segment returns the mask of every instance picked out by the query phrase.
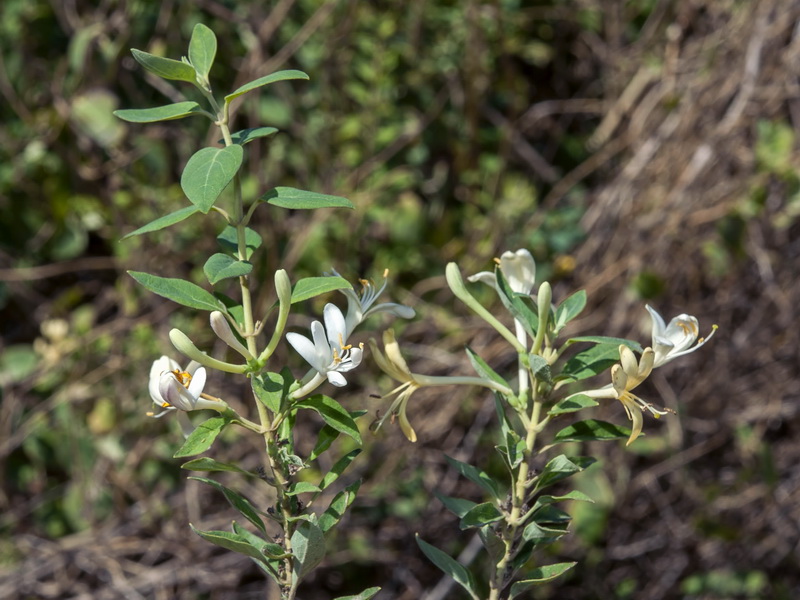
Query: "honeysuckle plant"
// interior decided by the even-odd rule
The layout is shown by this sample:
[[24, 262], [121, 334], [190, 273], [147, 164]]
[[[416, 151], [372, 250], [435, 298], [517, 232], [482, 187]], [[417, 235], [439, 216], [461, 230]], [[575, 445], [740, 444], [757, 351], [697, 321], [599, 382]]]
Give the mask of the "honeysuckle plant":
[[[336, 452], [335, 440], [342, 435], [363, 444], [357, 419], [368, 411], [343, 405], [323, 392], [348, 386], [348, 375], [371, 355], [378, 367], [399, 385], [368, 410], [382, 413], [369, 428], [376, 433], [390, 419], [412, 443], [420, 437], [411, 424], [412, 396], [420, 387], [471, 386], [492, 397], [497, 413], [496, 446], [506, 472], [494, 477], [480, 467], [446, 457], [452, 468], [476, 485], [484, 501], [436, 495], [458, 517], [460, 529], [476, 529], [486, 551], [484, 565], [464, 565], [419, 537], [417, 543], [426, 556], [477, 600], [529, 598], [529, 588], [564, 574], [576, 563], [541, 564], [538, 550], [567, 534], [571, 516], [556, 505], [567, 500], [592, 501], [584, 493], [562, 489], [566, 480], [594, 463], [593, 458], [560, 451], [564, 444], [600, 440], [625, 440], [631, 445], [643, 432], [645, 411], [657, 417], [668, 413], [632, 393], [654, 369], [703, 346], [697, 318], [682, 313], [667, 324], [655, 310], [646, 306], [652, 320], [652, 346], [644, 349], [637, 341], [602, 336], [561, 337], [567, 325], [584, 310], [587, 295], [581, 290], [555, 303], [549, 281], [536, 282], [536, 263], [528, 249], [503, 252], [492, 270], [469, 276], [468, 283], [486, 283], [497, 291], [503, 310], [479, 303], [455, 262], [448, 264], [444, 275], [453, 294], [498, 333], [518, 359], [509, 380], [470, 348], [465, 349], [476, 374], [443, 376], [412, 371], [391, 328], [382, 334], [382, 346], [370, 339], [371, 353], [348, 341], [360, 323], [378, 314], [407, 319], [415, 317], [414, 309], [394, 302], [376, 303], [387, 286], [388, 272], [380, 286], [367, 279], [359, 279], [360, 291], [334, 271], [295, 281], [281, 268], [268, 281], [255, 278], [257, 251], [276, 252], [250, 224], [254, 213], [266, 205], [281, 209], [353, 208], [346, 198], [277, 186], [245, 199], [240, 176], [248, 144], [266, 142], [277, 130], [269, 126], [235, 130], [233, 102], [281, 81], [309, 79], [303, 71], [287, 70], [265, 75], [220, 97], [208, 78], [216, 56], [217, 38], [207, 26], [195, 25], [186, 56], [178, 61], [133, 49], [135, 61], [152, 74], [185, 86], [187, 99], [155, 108], [117, 110], [114, 114], [127, 122], [143, 124], [198, 116], [218, 130], [219, 144], [201, 148], [186, 161], [180, 182], [188, 204], [127, 234], [126, 239], [174, 226], [196, 214], [216, 223], [219, 249], [202, 265], [206, 281], [199, 284], [178, 278], [133, 271], [128, 273], [146, 289], [193, 310], [209, 312], [209, 329], [231, 350], [230, 357], [209, 354], [193, 340], [204, 340], [203, 332], [172, 329], [168, 336], [175, 350], [190, 361], [184, 370], [172, 356], [160, 356], [151, 365], [148, 386], [150, 399], [164, 414], [176, 411], [186, 438], [173, 456], [191, 459], [182, 468], [210, 474], [225, 472], [261, 480], [271, 501], [262, 507], [211, 477], [191, 477], [219, 490], [244, 520], [232, 522], [229, 530], [206, 530], [190, 525], [195, 533], [212, 543], [249, 557], [260, 569], [282, 600], [295, 600], [305, 579], [326, 556], [326, 540], [355, 500], [361, 481], [341, 487], [339, 480], [361, 451], [358, 447], [331, 460], [318, 461], [325, 452]], [[220, 433], [231, 426], [263, 440], [262, 468], [253, 471], [200, 454], [211, 452]], [[337, 290], [346, 297], [345, 311], [330, 301], [310, 326], [310, 335], [286, 331], [289, 315], [299, 303]], [[314, 412], [322, 422], [311, 452], [302, 453], [295, 447], [295, 424], [300, 411]], [[619, 400], [633, 428], [591, 418], [579, 419], [575, 413], [592, 410], [602, 399]], [[282, 344], [296, 353], [290, 355], [305, 373], [296, 377], [287, 365], [276, 364], [276, 351]], [[251, 290], [271, 288], [277, 300], [272, 307], [256, 306]], [[368, 600], [381, 590], [373, 586], [347, 599]], [[220, 384], [230, 377], [248, 381], [248, 387]], [[612, 382], [594, 385], [590, 379], [608, 372]], [[313, 464], [320, 474], [316, 479], [299, 475]], [[219, 398], [206, 392], [206, 384], [225, 391]], [[224, 395], [250, 390], [235, 403]]]
[[[267, 205], [281, 209], [353, 208], [346, 198], [282, 186], [262, 191], [257, 197], [244, 198], [240, 173], [250, 143], [264, 143], [278, 130], [269, 126], [235, 130], [234, 100], [268, 90], [267, 86], [281, 81], [309, 79], [302, 71], [287, 70], [265, 75], [221, 96], [212, 87], [208, 76], [216, 59], [217, 39], [209, 28], [199, 23], [193, 30], [186, 56], [177, 61], [134, 49], [133, 57], [147, 72], [181, 85], [187, 99], [164, 106], [118, 110], [114, 114], [125, 121], [142, 124], [194, 117], [205, 119], [217, 130], [221, 143], [198, 149], [184, 165], [180, 183], [188, 205], [160, 217], [128, 234], [126, 239], [174, 226], [197, 214], [217, 224], [219, 252], [210, 255], [202, 268], [207, 281], [201, 284], [173, 277], [133, 271], [129, 274], [148, 290], [193, 310], [208, 311], [210, 330], [233, 351], [232, 358], [211, 355], [193, 341], [204, 336], [172, 328], [168, 336], [176, 351], [191, 361], [185, 370], [173, 357], [163, 356], [153, 361], [148, 384], [150, 398], [162, 413], [177, 412], [187, 437], [174, 456], [191, 459], [182, 468], [213, 475], [194, 478], [219, 490], [244, 519], [233, 522], [229, 531], [191, 528], [207, 541], [248, 556], [276, 586], [282, 600], [294, 600], [302, 583], [325, 556], [325, 540], [353, 502], [361, 482], [354, 482], [331, 495], [322, 493], [339, 485], [338, 480], [359, 453], [357, 448], [322, 466], [318, 460], [323, 453], [336, 451], [333, 443], [340, 434], [362, 443], [356, 419], [367, 411], [349, 410], [317, 389], [328, 383], [333, 388], [347, 385], [344, 374], [360, 366], [363, 347], [346, 343], [357, 326], [380, 311], [403, 319], [415, 316], [412, 308], [394, 303], [374, 304], [386, 288], [386, 281], [379, 289], [367, 280], [361, 280], [361, 293], [337, 273], [291, 281], [290, 274], [279, 268], [270, 282], [254, 278], [254, 263], [260, 250], [274, 252], [250, 224], [256, 211]], [[264, 438], [263, 470], [252, 472], [201, 454], [211, 450], [218, 435], [227, 427], [237, 427]], [[312, 321], [310, 339], [296, 332], [285, 333], [289, 314], [300, 302], [341, 289], [347, 300], [347, 316], [332, 302], [323, 307], [323, 322]], [[260, 478], [274, 501], [262, 507], [211, 477], [220, 471]], [[316, 412], [323, 423], [311, 454], [300, 455], [294, 446], [294, 424], [299, 411]], [[233, 404], [204, 392], [206, 383], [234, 376], [249, 380], [250, 397]], [[305, 376], [295, 377], [287, 365], [275, 365], [274, 351], [284, 342], [312, 367]], [[272, 286], [277, 300], [272, 308], [255, 306], [252, 290]], [[297, 475], [314, 463], [322, 474], [316, 484]], [[379, 588], [369, 588], [356, 597], [367, 600], [376, 594]], [[251, 406], [249, 414], [238, 414], [231, 406]], [[205, 413], [206, 420], [189, 419], [187, 413]], [[218, 385], [218, 389], [241, 390], [242, 386]]]
[[[569, 442], [568, 449], [587, 441], [625, 440], [629, 446], [643, 433], [645, 411], [656, 418], [674, 411], [657, 407], [633, 393], [655, 368], [699, 348], [708, 340], [698, 339], [698, 319], [685, 314], [674, 318], [668, 326], [651, 307], [646, 307], [653, 320], [653, 347], [642, 348], [636, 341], [604, 336], [560, 337], [566, 326], [584, 310], [587, 295], [582, 290], [554, 304], [549, 282], [535, 282], [536, 265], [529, 250], [505, 251], [496, 262], [495, 272], [484, 271], [469, 277], [468, 281], [488, 284], [496, 290], [508, 315], [506, 319], [477, 301], [454, 262], [447, 265], [446, 280], [454, 295], [499, 333], [517, 355], [516, 381], [508, 381], [470, 348], [465, 349], [479, 381], [456, 377], [430, 377], [412, 373], [400, 352], [399, 344], [391, 331], [384, 332], [384, 353], [371, 341], [372, 354], [380, 368], [401, 385], [384, 397], [395, 397], [388, 413], [373, 424], [375, 429], [394, 416], [410, 441], [418, 439], [408, 417], [411, 394], [423, 385], [456, 383], [492, 389], [498, 419], [497, 450], [506, 468], [505, 476], [493, 476], [483, 468], [446, 457], [451, 466], [483, 492], [482, 502], [436, 494], [443, 504], [458, 517], [460, 530], [476, 529], [485, 551], [485, 560], [475, 566], [463, 564], [418, 536], [418, 545], [430, 560], [465, 589], [473, 600], [531, 598], [530, 588], [563, 575], [577, 563], [539, 564], [536, 551], [566, 535], [571, 517], [557, 504], [567, 501], [592, 501], [578, 490], [550, 492], [552, 486], [564, 487], [565, 480], [595, 463], [592, 457], [558, 452]], [[576, 420], [575, 412], [592, 410], [602, 398], [620, 401], [632, 428], [592, 418]], [[586, 385], [591, 378], [610, 372], [611, 383], [596, 387]], [[508, 316], [514, 322], [515, 333], [505, 325]]]

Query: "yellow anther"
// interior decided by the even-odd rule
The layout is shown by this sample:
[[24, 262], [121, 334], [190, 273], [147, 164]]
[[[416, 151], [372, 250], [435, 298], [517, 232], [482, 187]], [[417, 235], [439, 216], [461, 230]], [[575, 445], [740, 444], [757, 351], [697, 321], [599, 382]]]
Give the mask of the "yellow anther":
[[384, 279], [388, 278], [389, 273], [389, 269], [387, 268], [385, 268], [383, 273], [383, 277]]
[[188, 387], [192, 379], [192, 375], [187, 372], [177, 369], [172, 371], [171, 371], [182, 386], [189, 388]]
[[492, 260], [498, 265], [502, 264], [501, 263], [500, 259], [496, 257]]

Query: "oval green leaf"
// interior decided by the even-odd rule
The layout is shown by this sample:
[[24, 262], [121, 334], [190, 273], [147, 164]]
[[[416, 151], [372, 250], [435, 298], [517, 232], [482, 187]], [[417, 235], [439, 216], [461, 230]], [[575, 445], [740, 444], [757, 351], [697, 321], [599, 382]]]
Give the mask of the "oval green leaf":
[[216, 298], [204, 289], [187, 281], [175, 278], [165, 278], [141, 272], [129, 271], [127, 273], [140, 284], [152, 292], [182, 305], [195, 309], [211, 311], [220, 310], [224, 308], [223, 304]]
[[551, 581], [562, 575], [577, 564], [577, 562], [568, 562], [566, 563], [560, 563], [544, 566], [534, 569], [525, 575], [526, 579], [512, 584], [510, 592], [509, 600], [522, 597], [521, 595], [531, 587], [535, 585]]
[[213, 285], [225, 279], [245, 276], [252, 272], [253, 266], [250, 262], [236, 260], [232, 257], [226, 254], [216, 253], [207, 260], [203, 268], [205, 274], [210, 283]]
[[190, 201], [204, 213], [208, 212], [222, 192], [239, 170], [243, 159], [243, 148], [237, 144], [223, 148], [204, 148], [193, 155], [189, 160], [183, 171], [181, 178], [181, 187]]
[[186, 101], [163, 106], [141, 109], [124, 109], [112, 111], [115, 116], [125, 121], [135, 123], [148, 123], [178, 119], [193, 115], [203, 115], [208, 116], [206, 112], [196, 102]]
[[347, 199], [342, 197], [329, 195], [286, 187], [277, 187], [263, 195], [260, 200], [269, 204], [283, 208], [292, 209], [344, 208], [354, 209], [354, 205]]
[[306, 73], [298, 70], [283, 70], [255, 80], [243, 85], [233, 92], [225, 97], [226, 104], [230, 102], [237, 97], [242, 95], [248, 92], [263, 86], [280, 81], [297, 79], [306, 80], [310, 79]]
[[461, 519], [459, 525], [462, 530], [479, 527], [501, 520], [503, 516], [493, 503], [489, 502], [485, 502], [472, 507]]
[[215, 35], [211, 29], [201, 23], [195, 25], [190, 41], [188, 52], [190, 62], [200, 78], [206, 81], [210, 70], [213, 64], [217, 49], [217, 41]]
[[326, 552], [324, 535], [319, 526], [309, 521], [305, 521], [298, 526], [291, 537], [291, 547], [296, 560], [294, 564], [293, 578], [301, 579], [316, 567], [324, 557]]
[[348, 412], [337, 402], [331, 398], [320, 394], [317, 394], [301, 401], [294, 405], [295, 408], [304, 408], [316, 411], [324, 420], [329, 426], [342, 433], [351, 437], [360, 445], [363, 443], [357, 426], [355, 422]]
[[346, 280], [337, 276], [326, 276], [322, 277], [314, 277], [301, 279], [295, 285], [292, 292], [291, 302], [292, 304], [306, 300], [331, 291], [342, 289], [351, 288], [351, 284]]
[[161, 217], [125, 235], [121, 240], [146, 233], [160, 230], [180, 222], [200, 211], [196, 206], [185, 207], [167, 215]]
[[234, 144], [237, 144], [243, 146], [256, 139], [273, 135], [279, 131], [276, 127], [259, 127], [257, 128], [251, 128], [239, 131], [231, 134], [231, 138]]
[[418, 545], [427, 558], [442, 571], [451, 577], [458, 583], [467, 590], [473, 600], [479, 600], [479, 596], [473, 575], [466, 568], [444, 552], [422, 540], [417, 533], [416, 538]]
[[253, 546], [241, 535], [236, 533], [216, 530], [206, 531], [199, 530], [190, 524], [191, 529], [198, 535], [207, 541], [219, 546], [250, 557], [262, 562], [267, 563], [268, 559], [259, 549]]
[[221, 417], [212, 417], [198, 426], [188, 437], [181, 448], [172, 456], [175, 458], [183, 458], [196, 455], [201, 453], [208, 449], [222, 430], [229, 422], [225, 419]]
[[[217, 242], [223, 250], [234, 256], [238, 256], [238, 234], [236, 228], [229, 225], [217, 236]], [[246, 259], [249, 260], [255, 250], [259, 248], [262, 244], [262, 238], [258, 233], [249, 227], [245, 227], [245, 233]]]
[[254, 474], [235, 465], [228, 463], [221, 462], [209, 457], [203, 457], [191, 460], [181, 465], [181, 469], [206, 472], [234, 472], [252, 476]]
[[196, 82], [196, 73], [194, 68], [189, 64], [175, 60], [156, 56], [146, 52], [135, 49], [130, 49], [136, 61], [140, 64], [147, 70], [164, 79], [179, 80], [194, 83]]

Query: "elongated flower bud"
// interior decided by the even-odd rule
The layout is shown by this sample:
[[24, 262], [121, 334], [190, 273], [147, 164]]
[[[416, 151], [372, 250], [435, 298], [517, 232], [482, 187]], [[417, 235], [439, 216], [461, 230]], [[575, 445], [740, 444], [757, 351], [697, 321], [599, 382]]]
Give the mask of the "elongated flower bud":
[[210, 322], [212, 329], [221, 340], [248, 360], [254, 358], [247, 348], [237, 339], [232, 330], [229, 323], [224, 315], [219, 311], [213, 311], [210, 315]]
[[174, 347], [180, 352], [191, 359], [207, 367], [231, 373], [243, 373], [247, 370], [247, 365], [237, 365], [214, 359], [198, 349], [190, 339], [184, 333], [177, 329], [172, 329], [169, 334], [170, 339]]

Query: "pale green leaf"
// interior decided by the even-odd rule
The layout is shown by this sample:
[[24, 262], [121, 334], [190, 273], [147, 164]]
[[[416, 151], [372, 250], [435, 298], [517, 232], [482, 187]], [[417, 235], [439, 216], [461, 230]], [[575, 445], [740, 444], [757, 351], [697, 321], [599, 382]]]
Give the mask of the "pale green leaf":
[[158, 76], [165, 79], [185, 81], [191, 83], [196, 83], [196, 73], [194, 68], [190, 65], [181, 61], [156, 56], [146, 52], [135, 49], [130, 49], [136, 61], [140, 63], [144, 68]]
[[225, 188], [229, 184], [240, 168], [243, 158], [243, 148], [237, 144], [223, 148], [203, 148], [190, 158], [183, 171], [181, 178], [181, 186], [188, 199], [203, 212], [207, 213]]
[[241, 95], [263, 86], [280, 81], [297, 79], [308, 80], [309, 76], [305, 73], [297, 70], [284, 70], [260, 78], [243, 85], [233, 92], [225, 97], [225, 101], [229, 102]]
[[209, 282], [214, 285], [225, 279], [249, 275], [252, 272], [253, 266], [250, 262], [244, 261], [240, 261], [226, 254], [216, 253], [209, 258], [204, 265], [203, 270]]
[[182, 221], [200, 211], [196, 206], [188, 206], [158, 218], [143, 226], [125, 235], [122, 240], [135, 236], [163, 229]]
[[207, 81], [209, 72], [213, 64], [217, 49], [217, 42], [216, 37], [212, 30], [201, 23], [195, 24], [189, 45], [188, 56], [191, 63], [200, 78]]
[[198, 103], [191, 101], [186, 101], [163, 106], [141, 109], [123, 109], [112, 111], [115, 116], [125, 121], [136, 123], [147, 123], [179, 119], [193, 115], [201, 115], [208, 116], [206, 112], [200, 107]]
[[280, 207], [290, 209], [346, 208], [354, 208], [353, 204], [347, 199], [342, 197], [313, 192], [287, 187], [276, 187], [263, 195], [259, 200], [269, 204]]
[[418, 545], [425, 555], [442, 571], [451, 577], [459, 584], [467, 590], [473, 600], [479, 600], [480, 596], [473, 576], [466, 568], [444, 552], [424, 541], [417, 534], [416, 538]]
[[141, 272], [128, 271], [129, 275], [146, 288], [156, 294], [188, 307], [203, 310], [212, 311], [224, 309], [223, 304], [211, 294], [202, 288], [187, 281], [175, 278], [165, 278]]
[[175, 458], [183, 458], [199, 454], [207, 450], [213, 443], [225, 426], [229, 424], [228, 420], [222, 417], [212, 417], [199, 425], [187, 438], [182, 447], [172, 456]]
[[292, 292], [291, 303], [301, 302], [328, 292], [343, 289], [352, 288], [352, 285], [346, 280], [337, 276], [327, 276], [323, 277], [315, 277], [305, 278], [298, 281], [293, 288]]

